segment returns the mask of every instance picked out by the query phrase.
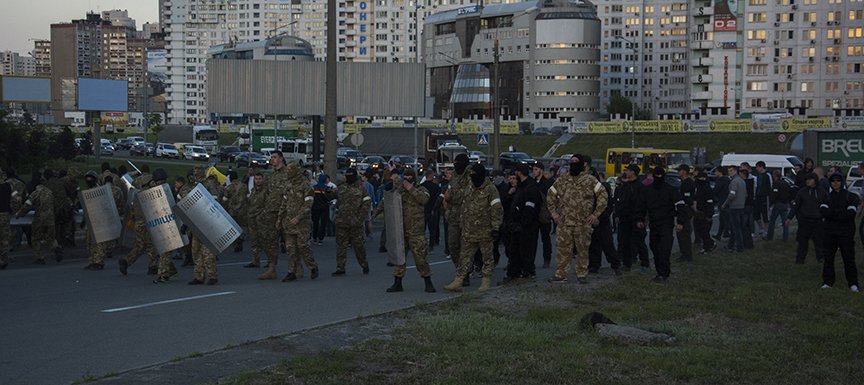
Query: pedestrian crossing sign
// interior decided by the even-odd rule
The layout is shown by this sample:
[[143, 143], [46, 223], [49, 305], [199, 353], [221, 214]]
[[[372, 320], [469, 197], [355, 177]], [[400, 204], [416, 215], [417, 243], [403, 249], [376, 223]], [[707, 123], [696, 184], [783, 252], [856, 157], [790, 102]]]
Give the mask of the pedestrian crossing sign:
[[487, 133], [478, 133], [477, 136], [477, 142], [478, 146], [488, 146], [489, 144], [489, 134]]

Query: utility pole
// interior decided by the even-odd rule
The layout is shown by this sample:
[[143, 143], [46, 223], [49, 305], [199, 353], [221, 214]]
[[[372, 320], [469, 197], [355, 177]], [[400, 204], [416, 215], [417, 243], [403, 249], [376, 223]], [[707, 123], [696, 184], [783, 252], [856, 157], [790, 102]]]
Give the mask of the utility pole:
[[[337, 172], [336, 156], [337, 114], [337, 8], [337, 4], [336, 0], [328, 0], [327, 21], [327, 46], [326, 69], [326, 103], [325, 134], [324, 171], [334, 179]], [[313, 132], [313, 137], [318, 134]]]
[[500, 143], [500, 99], [499, 76], [499, 61], [500, 57], [499, 48], [499, 40], [496, 38], [494, 46], [493, 79], [493, 93], [492, 106], [493, 128], [493, 144], [492, 148], [493, 168], [498, 169], [499, 165]]

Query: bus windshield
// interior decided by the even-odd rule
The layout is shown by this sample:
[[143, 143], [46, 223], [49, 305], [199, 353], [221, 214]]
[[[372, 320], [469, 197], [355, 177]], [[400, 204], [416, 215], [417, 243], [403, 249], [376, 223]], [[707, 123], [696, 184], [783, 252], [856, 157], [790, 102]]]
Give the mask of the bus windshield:
[[217, 130], [213, 129], [214, 130], [202, 130], [197, 132], [196, 135], [196, 139], [199, 140], [206, 140], [210, 141], [214, 140], [218, 140], [218, 134]]
[[667, 162], [666, 167], [676, 167], [683, 164], [690, 166], [691, 164], [690, 153], [666, 153]]

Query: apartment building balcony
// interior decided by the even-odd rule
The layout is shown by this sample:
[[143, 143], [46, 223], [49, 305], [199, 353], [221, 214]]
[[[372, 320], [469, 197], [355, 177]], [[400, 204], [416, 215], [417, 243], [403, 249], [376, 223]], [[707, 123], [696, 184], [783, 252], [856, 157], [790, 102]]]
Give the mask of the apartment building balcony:
[[696, 84], [708, 84], [713, 82], [713, 76], [709, 74], [697, 74], [691, 76], [691, 83]]
[[712, 6], [708, 7], [699, 7], [695, 10], [696, 12], [697, 13], [693, 16], [706, 16], [713, 15], [714, 13], [714, 8], [715, 7]]
[[346, 40], [345, 42], [345, 46], [348, 47], [354, 47], [357, 45], [357, 41], [355, 40]]
[[709, 57], [704, 57], [700, 58], [695, 58], [691, 59], [691, 66], [697, 67], [702, 66], [708, 66], [708, 67], [712, 66], [714, 61], [713, 58]]
[[345, 33], [346, 36], [350, 36], [357, 35], [357, 30], [355, 29], [348, 29], [350, 30], [346, 30]]
[[714, 44], [713, 41], [709, 40], [696, 40], [692, 42], [692, 45], [693, 49], [702, 50], [709, 50], [714, 48]]
[[711, 91], [698, 91], [694, 92], [691, 92], [691, 99], [694, 100], [709, 100], [713, 99], [713, 92]]

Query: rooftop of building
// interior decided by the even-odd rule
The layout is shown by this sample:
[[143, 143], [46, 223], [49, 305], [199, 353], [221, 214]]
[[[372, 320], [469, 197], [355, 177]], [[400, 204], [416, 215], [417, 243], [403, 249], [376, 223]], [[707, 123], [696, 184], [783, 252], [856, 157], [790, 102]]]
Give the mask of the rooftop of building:
[[565, 18], [597, 18], [593, 3], [588, 0], [530, 0], [516, 3], [504, 3], [487, 5], [475, 12], [467, 12], [464, 10], [472, 8], [476, 6], [468, 6], [433, 14], [426, 17], [426, 23], [431, 24], [439, 24], [452, 22], [460, 18], [474, 17], [478, 16], [482, 18], [509, 15], [513, 15], [520, 12], [528, 13], [541, 8], [561, 8], [576, 7], [581, 8], [590, 7], [591, 12], [577, 13]]

